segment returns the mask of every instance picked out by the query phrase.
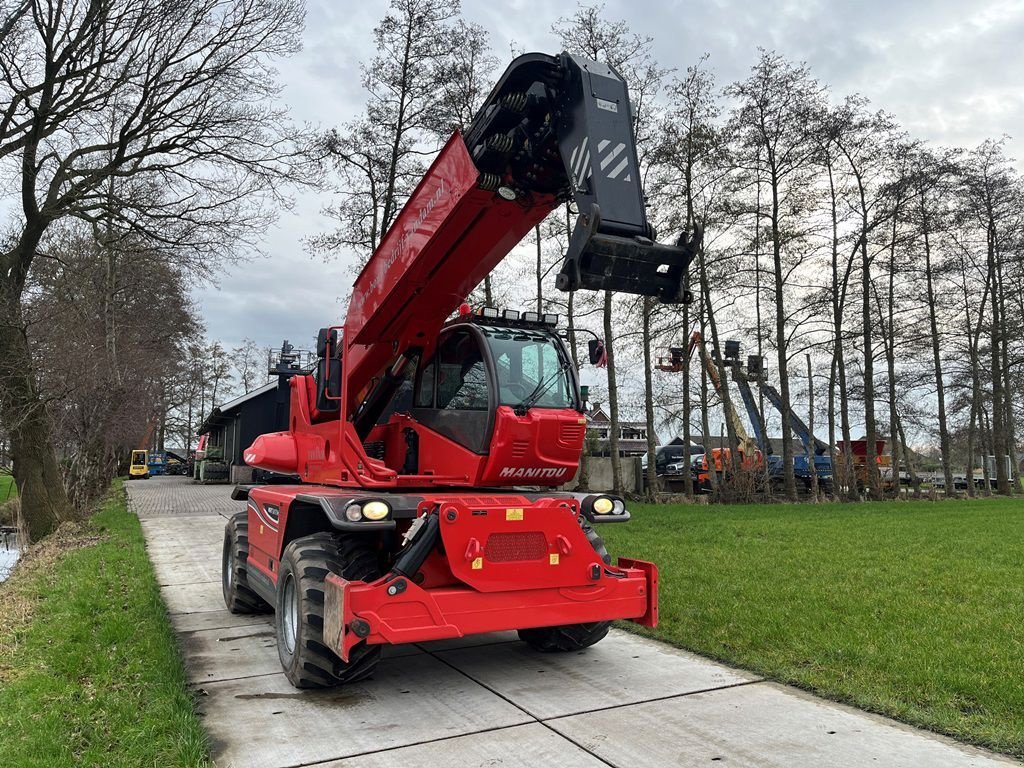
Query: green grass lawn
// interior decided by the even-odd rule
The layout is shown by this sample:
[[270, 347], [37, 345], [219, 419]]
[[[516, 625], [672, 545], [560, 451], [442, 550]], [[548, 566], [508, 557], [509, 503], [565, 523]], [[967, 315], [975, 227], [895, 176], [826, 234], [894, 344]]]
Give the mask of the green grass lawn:
[[672, 506], [634, 505], [631, 523], [600, 528], [613, 553], [652, 559], [660, 568], [661, 625], [651, 634], [676, 645], [829, 697], [1017, 756], [1024, 756], [1024, 499], [944, 502], [898, 502], [852, 505]]
[[185, 674], [153, 573], [145, 553], [139, 521], [127, 511], [120, 486], [84, 529], [69, 534], [63, 529], [56, 534], [58, 545], [47, 543], [0, 590], [0, 764], [14, 766], [208, 766], [206, 741], [187, 690]]
[[17, 496], [17, 491], [14, 485], [14, 481], [12, 476], [8, 474], [0, 474], [0, 504], [3, 504], [4, 502], [14, 498]]

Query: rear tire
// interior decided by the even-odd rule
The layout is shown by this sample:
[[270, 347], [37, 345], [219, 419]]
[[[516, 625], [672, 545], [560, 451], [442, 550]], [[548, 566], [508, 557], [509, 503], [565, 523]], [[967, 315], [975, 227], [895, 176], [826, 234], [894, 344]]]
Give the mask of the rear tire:
[[[606, 636], [611, 625], [610, 621], [597, 622], [525, 629], [518, 630], [518, 637], [537, 651], [546, 652], [564, 652], [577, 651], [595, 644]], [[602, 539], [588, 523], [584, 522], [582, 526], [589, 542], [605, 564], [611, 564], [611, 558]]]
[[249, 549], [248, 540], [248, 512], [239, 512], [232, 516], [226, 525], [222, 555], [222, 588], [225, 604], [230, 612], [240, 614], [267, 613], [272, 607], [248, 586], [247, 561]]
[[280, 660], [289, 681], [297, 688], [323, 688], [360, 681], [372, 675], [381, 657], [383, 646], [360, 643], [351, 649], [349, 662], [343, 662], [323, 641], [324, 611], [324, 579], [328, 573], [334, 573], [349, 581], [374, 581], [381, 575], [377, 554], [362, 537], [337, 537], [329, 533], [318, 533], [292, 541], [286, 548], [282, 557], [278, 577], [276, 616], [277, 644]]

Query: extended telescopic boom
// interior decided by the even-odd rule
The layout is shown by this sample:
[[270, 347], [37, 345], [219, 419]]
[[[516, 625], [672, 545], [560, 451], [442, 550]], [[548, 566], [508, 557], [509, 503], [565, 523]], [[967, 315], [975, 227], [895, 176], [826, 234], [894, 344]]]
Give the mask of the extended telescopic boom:
[[700, 244], [700, 230], [672, 245], [658, 245], [646, 216], [632, 126], [632, 114], [625, 83], [610, 67], [575, 56], [531, 53], [517, 58], [503, 75], [465, 135], [456, 132], [443, 149], [356, 280], [344, 329], [344, 395], [346, 412], [354, 414], [372, 379], [381, 376], [386, 366], [412, 348], [425, 347], [464, 298], [551, 210], [564, 201], [574, 200], [580, 213], [556, 284], [562, 291], [607, 289], [659, 298], [666, 303], [690, 300], [683, 286], [685, 273]]

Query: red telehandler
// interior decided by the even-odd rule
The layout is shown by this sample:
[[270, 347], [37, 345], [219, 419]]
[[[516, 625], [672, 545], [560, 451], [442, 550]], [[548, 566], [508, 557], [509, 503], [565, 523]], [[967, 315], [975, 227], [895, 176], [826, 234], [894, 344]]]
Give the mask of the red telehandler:
[[320, 330], [315, 374], [291, 377], [289, 431], [262, 435], [243, 454], [250, 466], [300, 478], [301, 484], [235, 488], [234, 499], [248, 499], [247, 510], [228, 521], [223, 549], [223, 592], [232, 612], [275, 610], [279, 655], [287, 677], [296, 687], [323, 687], [358, 681], [372, 674], [384, 646], [513, 629], [529, 644], [543, 651], [583, 649], [605, 637], [611, 619], [630, 619], [651, 627], [657, 622], [657, 570], [652, 563], [622, 558], [614, 565], [593, 525], [630, 519], [623, 500], [612, 495], [558, 492], [577, 470], [586, 428], [576, 371], [552, 315], [483, 309], [472, 313], [463, 299], [537, 223], [562, 202], [574, 200], [580, 212], [557, 282], [559, 290], [608, 289], [655, 297], [665, 302], [685, 302], [684, 274], [700, 243], [699, 230], [671, 245], [659, 245], [646, 218], [625, 83], [605, 65], [570, 55], [527, 54], [513, 61], [464, 135], [457, 132], [447, 143], [354, 283], [345, 324]]

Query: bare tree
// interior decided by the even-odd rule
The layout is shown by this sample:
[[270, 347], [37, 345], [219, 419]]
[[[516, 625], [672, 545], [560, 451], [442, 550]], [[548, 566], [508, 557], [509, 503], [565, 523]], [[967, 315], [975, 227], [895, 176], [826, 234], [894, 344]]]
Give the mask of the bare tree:
[[922, 149], [917, 154], [913, 179], [916, 213], [916, 226], [923, 252], [923, 271], [936, 397], [940, 455], [944, 480], [944, 492], [948, 497], [956, 494], [952, 470], [950, 435], [946, 406], [946, 383], [943, 372], [942, 355], [942, 337], [939, 326], [939, 294], [936, 288], [938, 266], [932, 240], [942, 231], [941, 217], [944, 211], [938, 204], [940, 198], [945, 196], [950, 188], [950, 177], [954, 167], [948, 154], [943, 156]]
[[1005, 277], [1003, 263], [1006, 258], [1007, 242], [1012, 238], [1007, 225], [1018, 223], [1020, 199], [1003, 147], [1005, 141], [986, 141], [966, 157], [964, 180], [966, 213], [972, 217], [977, 228], [984, 233], [985, 277], [989, 302], [989, 342], [991, 401], [991, 428], [997, 489], [1000, 494], [1009, 494], [1011, 490], [1005, 457], [1016, 453], [1012, 446], [1012, 412], [1005, 374], [1008, 354]]
[[48, 533], [70, 510], [51, 443], [51, 419], [40, 398], [21, 305], [30, 270], [51, 224], [67, 217], [106, 222], [143, 240], [174, 248], [175, 258], [189, 260], [198, 272], [253, 245], [251, 237], [269, 222], [267, 204], [292, 177], [302, 152], [281, 108], [271, 105], [278, 92], [271, 62], [298, 49], [304, 10], [299, 0], [191, 0], [154, 4], [141, 0], [47, 3], [36, 0], [1, 0], [0, 13], [0, 177], [20, 192], [20, 205], [13, 235], [0, 249], [0, 418], [10, 431], [25, 524], [32, 539]]
[[[95, 242], [89, 228], [62, 223], [51, 227], [46, 250], [38, 255], [31, 274], [23, 310], [42, 397], [46, 400], [53, 423], [53, 438], [71, 501], [81, 510], [103, 493], [130, 449], [160, 442], [165, 381], [181, 362], [184, 342], [196, 326], [185, 286], [173, 265], [144, 246], [135, 254], [122, 242], [119, 247], [119, 290], [109, 295], [108, 262], [97, 254], [104, 248]], [[111, 327], [118, 328], [116, 361], [103, 346]]]
[[253, 339], [245, 338], [241, 345], [232, 349], [229, 355], [229, 359], [236, 380], [243, 394], [250, 392], [267, 383], [268, 377], [268, 356], [266, 348], [260, 346]]
[[754, 216], [767, 222], [772, 246], [776, 327], [775, 336], [780, 381], [784, 482], [785, 495], [796, 498], [790, 413], [792, 407], [788, 370], [788, 339], [785, 294], [786, 277], [793, 269], [796, 241], [802, 234], [798, 216], [806, 209], [812, 165], [817, 149], [812, 130], [813, 116], [820, 111], [823, 89], [812, 77], [806, 65], [794, 65], [776, 54], [763, 51], [747, 80], [732, 84], [725, 93], [739, 101], [731, 119], [741, 155], [739, 166], [756, 169], [758, 179], [765, 177], [769, 196], [767, 210], [754, 210]]
[[[338, 230], [309, 240], [313, 251], [328, 254], [342, 247], [354, 248], [363, 263], [375, 250], [398, 213], [405, 199], [425, 171], [424, 157], [436, 150], [436, 136], [449, 132], [453, 122], [467, 117], [481, 80], [472, 79], [474, 88], [459, 89], [456, 83], [481, 76], [473, 67], [485, 61], [486, 39], [479, 27], [455, 23], [460, 12], [460, 0], [392, 0], [389, 11], [373, 31], [378, 54], [362, 67], [362, 85], [369, 99], [364, 114], [346, 125], [325, 134], [321, 145], [339, 174], [339, 199], [326, 211], [341, 222]], [[459, 33], [473, 35], [472, 51], [460, 50]], [[451, 58], [458, 51], [461, 58]]]
[[[685, 77], [675, 79], [669, 89], [670, 107], [661, 124], [661, 141], [655, 150], [659, 163], [659, 180], [656, 187], [658, 196], [664, 198], [670, 205], [677, 202], [682, 188], [685, 206], [682, 216], [682, 230], [692, 232], [698, 223], [705, 231], [709, 224], [706, 212], [713, 194], [712, 189], [723, 179], [725, 136], [717, 124], [720, 115], [714, 79], [704, 66], [705, 56], [697, 64], [687, 69]], [[684, 357], [682, 367], [682, 407], [683, 439], [688, 452], [691, 441], [691, 371], [689, 357]], [[690, 308], [684, 305], [681, 320], [684, 344], [690, 327]], [[687, 496], [693, 495], [693, 475], [687, 470], [684, 474], [684, 490]], [[704, 252], [700, 256], [701, 278], [699, 284], [703, 293], [704, 279]], [[654, 463], [649, 446], [649, 466]]]

